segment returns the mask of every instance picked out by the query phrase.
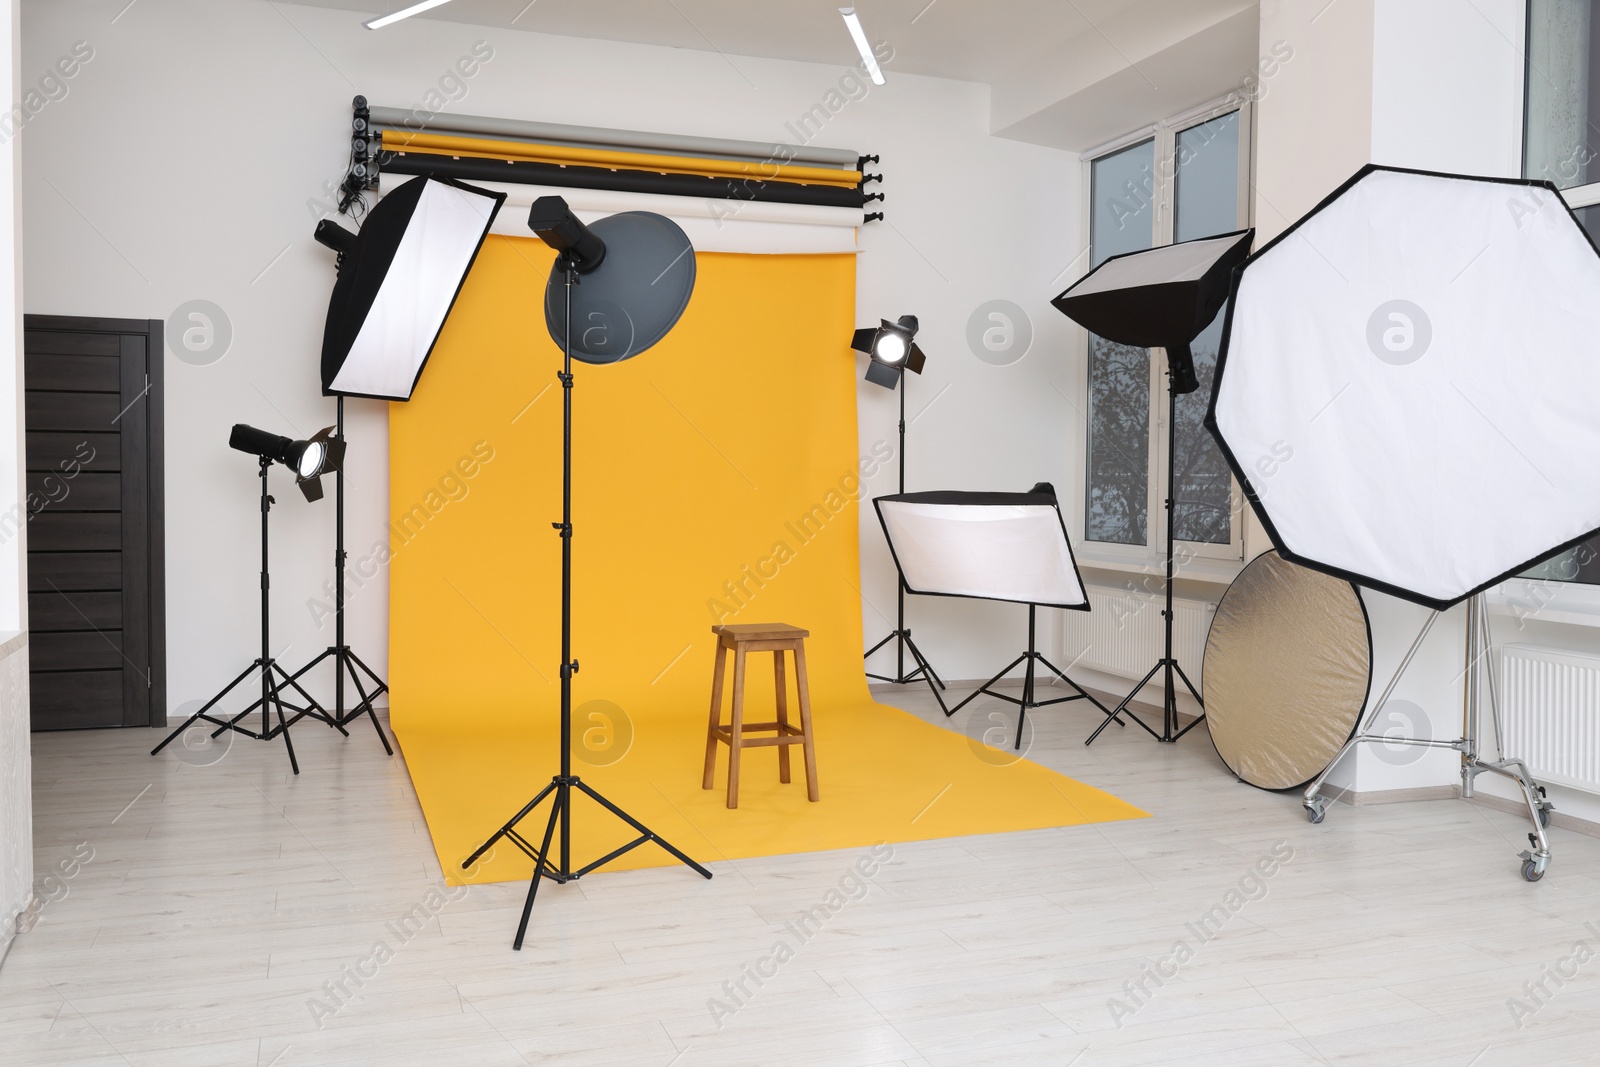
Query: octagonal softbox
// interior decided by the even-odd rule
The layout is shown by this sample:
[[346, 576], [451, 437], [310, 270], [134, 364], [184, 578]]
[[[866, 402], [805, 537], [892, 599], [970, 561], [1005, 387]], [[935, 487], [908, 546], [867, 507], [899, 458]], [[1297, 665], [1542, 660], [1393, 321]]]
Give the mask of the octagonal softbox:
[[1600, 288], [1600, 255], [1552, 183], [1428, 173], [1369, 165], [1244, 263], [1234, 278], [1207, 424], [1281, 554], [1296, 562], [1432, 608], [1444, 609], [1590, 537], [1600, 524]]

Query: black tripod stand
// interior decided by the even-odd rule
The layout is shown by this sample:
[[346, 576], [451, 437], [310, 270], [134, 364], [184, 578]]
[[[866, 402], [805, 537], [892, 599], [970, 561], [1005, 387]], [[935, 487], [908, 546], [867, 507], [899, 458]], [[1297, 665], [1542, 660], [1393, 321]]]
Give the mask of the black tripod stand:
[[[1165, 504], [1167, 552], [1165, 564], [1164, 655], [1085, 741], [1085, 745], [1091, 744], [1108, 725], [1124, 713], [1159, 742], [1174, 742], [1205, 720], [1203, 699], [1175, 658], [1173, 651], [1173, 585], [1175, 565], [1175, 486], [1176, 392], [1174, 377], [1169, 362], [1168, 379], [1169, 402], [1167, 491]], [[1158, 672], [1164, 672], [1163, 718], [1161, 733], [1157, 733], [1130, 710], [1129, 705]], [[1201, 716], [1179, 730], [1174, 673], [1182, 681], [1201, 708]]]
[[[199, 719], [217, 727], [212, 736], [231, 730], [257, 740], [271, 740], [282, 734], [294, 774], [300, 773], [288, 729], [302, 718], [308, 716], [321, 720], [348, 736], [341, 723], [325, 711], [271, 656], [269, 644], [269, 515], [274, 499], [268, 492], [268, 471], [272, 460], [261, 456], [259, 463], [261, 525], [261, 649], [259, 657], [199, 710], [167, 736], [150, 754], [157, 754]], [[208, 713], [256, 670], [260, 672], [261, 696], [230, 720], [215, 717]], [[261, 712], [261, 726], [258, 733], [237, 725], [258, 707]], [[283, 699], [285, 690], [291, 690], [306, 702], [303, 707]], [[292, 712], [292, 717], [285, 719], [285, 711]]]
[[[564, 391], [563, 482], [563, 519], [553, 525], [562, 539], [560, 705], [560, 773], [461, 864], [466, 870], [504, 836], [534, 860], [534, 871], [513, 944], [520, 951], [541, 880], [547, 877], [560, 884], [579, 879], [646, 842], [654, 842], [708, 880], [713, 874], [662, 838], [571, 773], [571, 678], [579, 669], [571, 650], [572, 553], [572, 391], [573, 387], [571, 331], [572, 287], [578, 283], [578, 271], [570, 256], [564, 253], [557, 262], [564, 274], [566, 306], [563, 371], [558, 375]], [[570, 857], [573, 790], [583, 793], [638, 832], [641, 836], [574, 871]], [[515, 827], [552, 794], [553, 800], [541, 845], [536, 848]], [[550, 861], [551, 847], [559, 824], [559, 862]]]
[[[941, 693], [945, 685], [916, 645], [905, 622], [905, 598], [907, 590], [903, 576], [897, 576], [897, 611], [896, 628], [864, 653], [864, 661], [890, 643], [895, 641], [896, 659], [896, 671], [893, 677], [866, 672], [868, 678], [896, 684], [909, 684], [920, 677], [925, 680], [941, 709], [949, 717], [954, 710], [946, 706]], [[903, 375], [899, 385], [899, 417], [898, 428], [899, 448], [898, 493], [905, 494], [905, 451], [906, 429], [905, 413], [907, 384]], [[905, 656], [908, 651], [918, 665], [908, 673], [905, 667]]]
[[[370, 719], [388, 755], [393, 756], [393, 749], [375, 713], [374, 700], [388, 690], [387, 684], [348, 647], [345, 638], [345, 565], [347, 556], [344, 545], [344, 469], [342, 460], [345, 444], [343, 434], [344, 398], [341, 394], [337, 399], [337, 426], [334, 441], [341, 460], [336, 469], [335, 642], [291, 677], [297, 680], [332, 656], [335, 662], [335, 704], [332, 717], [341, 727], [365, 715]], [[345, 707], [345, 683], [347, 675], [360, 699], [348, 712]]]
[[[1028, 604], [1028, 641], [1026, 650], [989, 680], [947, 712], [951, 716], [980, 695], [986, 694], [1016, 705], [1019, 709], [1015, 749], [1021, 750], [1026, 713], [1030, 709], [1086, 698], [1108, 716], [1107, 722], [1111, 721], [1112, 715], [1099, 700], [1090, 694], [1036, 651], [1035, 629], [1036, 605]], [[1035, 699], [1035, 663], [1041, 664], [1076, 692], [1072, 695], [1040, 701]], [[1021, 698], [1014, 697], [991, 688], [999, 682], [1017, 666], [1026, 663]]]

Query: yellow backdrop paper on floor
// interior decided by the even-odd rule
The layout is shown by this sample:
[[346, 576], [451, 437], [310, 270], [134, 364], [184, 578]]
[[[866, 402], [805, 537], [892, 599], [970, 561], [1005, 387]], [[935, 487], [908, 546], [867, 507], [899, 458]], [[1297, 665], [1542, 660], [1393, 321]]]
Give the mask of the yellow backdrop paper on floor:
[[[1143, 813], [1100, 791], [871, 701], [863, 677], [857, 528], [861, 479], [895, 460], [892, 436], [857, 454], [856, 361], [846, 344], [854, 325], [853, 256], [758, 256], [700, 253], [695, 293], [681, 322], [658, 346], [620, 365], [574, 365], [574, 768], [588, 783], [699, 861], [1139, 817]], [[550, 780], [558, 765], [559, 610], [562, 398], [559, 351], [544, 326], [542, 300], [553, 253], [534, 239], [489, 237], [410, 404], [391, 404], [390, 711], [443, 868], [454, 882], [462, 859]], [[726, 748], [720, 754], [716, 790], [700, 789], [716, 622], [787, 622], [806, 628], [822, 802], [807, 802], [798, 747], [792, 784], [778, 785], [775, 749], [746, 751], [739, 809], [725, 809]], [[574, 866], [588, 862], [636, 835], [587, 798], [575, 803]], [[772, 718], [771, 655], [750, 657], [747, 718]], [[532, 862], [505, 842], [470, 880], [527, 878]], [[649, 844], [611, 865], [619, 869], [676, 862]], [[545, 819], [535, 814], [520, 829], [537, 841]]]

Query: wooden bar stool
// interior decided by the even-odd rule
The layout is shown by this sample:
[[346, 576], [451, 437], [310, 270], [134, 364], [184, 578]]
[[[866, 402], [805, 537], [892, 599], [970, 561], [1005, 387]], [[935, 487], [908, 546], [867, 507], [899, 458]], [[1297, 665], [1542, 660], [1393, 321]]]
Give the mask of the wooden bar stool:
[[[778, 745], [780, 783], [791, 782], [789, 745], [803, 745], [809, 801], [819, 801], [810, 703], [803, 641], [810, 632], [785, 623], [719, 625], [711, 629], [718, 636], [702, 788], [713, 789], [717, 744], [720, 740], [730, 747], [727, 808], [737, 808], [742, 748]], [[776, 701], [776, 722], [744, 723], [745, 660], [747, 652], [773, 652]], [[784, 658], [785, 651], [793, 653], [800, 722], [798, 727], [789, 723]], [[727, 651], [732, 650], [734, 659], [730, 725], [721, 725], [721, 706]], [[749, 733], [773, 732], [775, 736], [750, 738]]]

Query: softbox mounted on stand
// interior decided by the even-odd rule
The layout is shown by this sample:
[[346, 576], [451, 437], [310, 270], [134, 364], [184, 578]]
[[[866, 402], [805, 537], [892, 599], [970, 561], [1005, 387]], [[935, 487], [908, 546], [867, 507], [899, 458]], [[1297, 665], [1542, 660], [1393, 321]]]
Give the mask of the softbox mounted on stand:
[[[904, 494], [874, 498], [874, 505], [906, 591], [921, 595], [948, 596], [1024, 603], [1028, 606], [1028, 645], [1025, 651], [953, 708], [943, 708], [949, 717], [980, 695], [989, 695], [1019, 706], [1016, 747], [1020, 749], [1028, 709], [1085, 698], [1109, 716], [1105, 706], [1035, 650], [1036, 608], [1042, 606], [1086, 611], [1090, 609], [1052, 485], [1040, 482], [1026, 493], [940, 491]], [[1073, 689], [1073, 695], [1043, 701], [1035, 699], [1036, 664], [1046, 668]], [[994, 687], [1019, 664], [1025, 666], [1021, 698], [995, 691]]]
[[[1600, 426], [1592, 402], [1600, 390], [1600, 254], [1554, 186], [1545, 182], [1441, 174], [1369, 165], [1248, 260], [1236, 276], [1207, 424], [1280, 553], [1287, 559], [1433, 609], [1410, 651], [1357, 734], [1328, 768], [1359, 744], [1378, 741], [1459, 751], [1464, 794], [1480, 772], [1504, 774], [1520, 786], [1534, 827], [1522, 874], [1535, 881], [1549, 862], [1543, 792], [1519, 760], [1478, 758], [1474, 707], [1459, 740], [1372, 736], [1372, 723], [1441, 610], [1469, 600], [1469, 687], [1475, 687], [1479, 655], [1488, 653], [1487, 617], [1479, 593], [1600, 532]], [[1305, 810], [1314, 823], [1325, 814], [1324, 773], [1306, 789]], [[1258, 462], [1276, 443], [1293, 455], [1267, 467]]]
[[[1216, 317], [1228, 295], [1232, 270], [1246, 259], [1255, 230], [1246, 230], [1110, 257], [1052, 301], [1052, 305], [1085, 328], [1111, 341], [1132, 346], [1165, 348], [1168, 368], [1168, 439], [1164, 632], [1164, 654], [1084, 743], [1092, 743], [1102, 730], [1124, 712], [1157, 741], [1174, 742], [1204, 720], [1204, 703], [1199, 692], [1178, 663], [1173, 650], [1175, 546], [1177, 396], [1198, 389], [1190, 345]], [[1163, 673], [1163, 724], [1159, 735], [1127, 708], [1157, 673]], [[1202, 714], [1182, 729], [1178, 729], [1175, 674], [1200, 706]]]
[[[322, 393], [337, 397], [336, 446], [343, 456], [345, 396], [408, 402], [505, 196], [448, 180], [417, 178], [386, 195], [367, 215], [359, 235], [325, 219], [316, 226], [315, 239], [338, 253], [337, 274], [325, 325], [321, 364]], [[375, 714], [374, 701], [389, 689], [383, 679], [347, 646], [345, 636], [344, 471], [341, 463], [336, 475], [335, 643], [294, 675], [298, 678], [332, 657], [335, 665], [335, 720], [342, 725], [366, 714], [390, 756], [394, 752]], [[361, 699], [351, 708], [344, 707], [347, 677]]]

